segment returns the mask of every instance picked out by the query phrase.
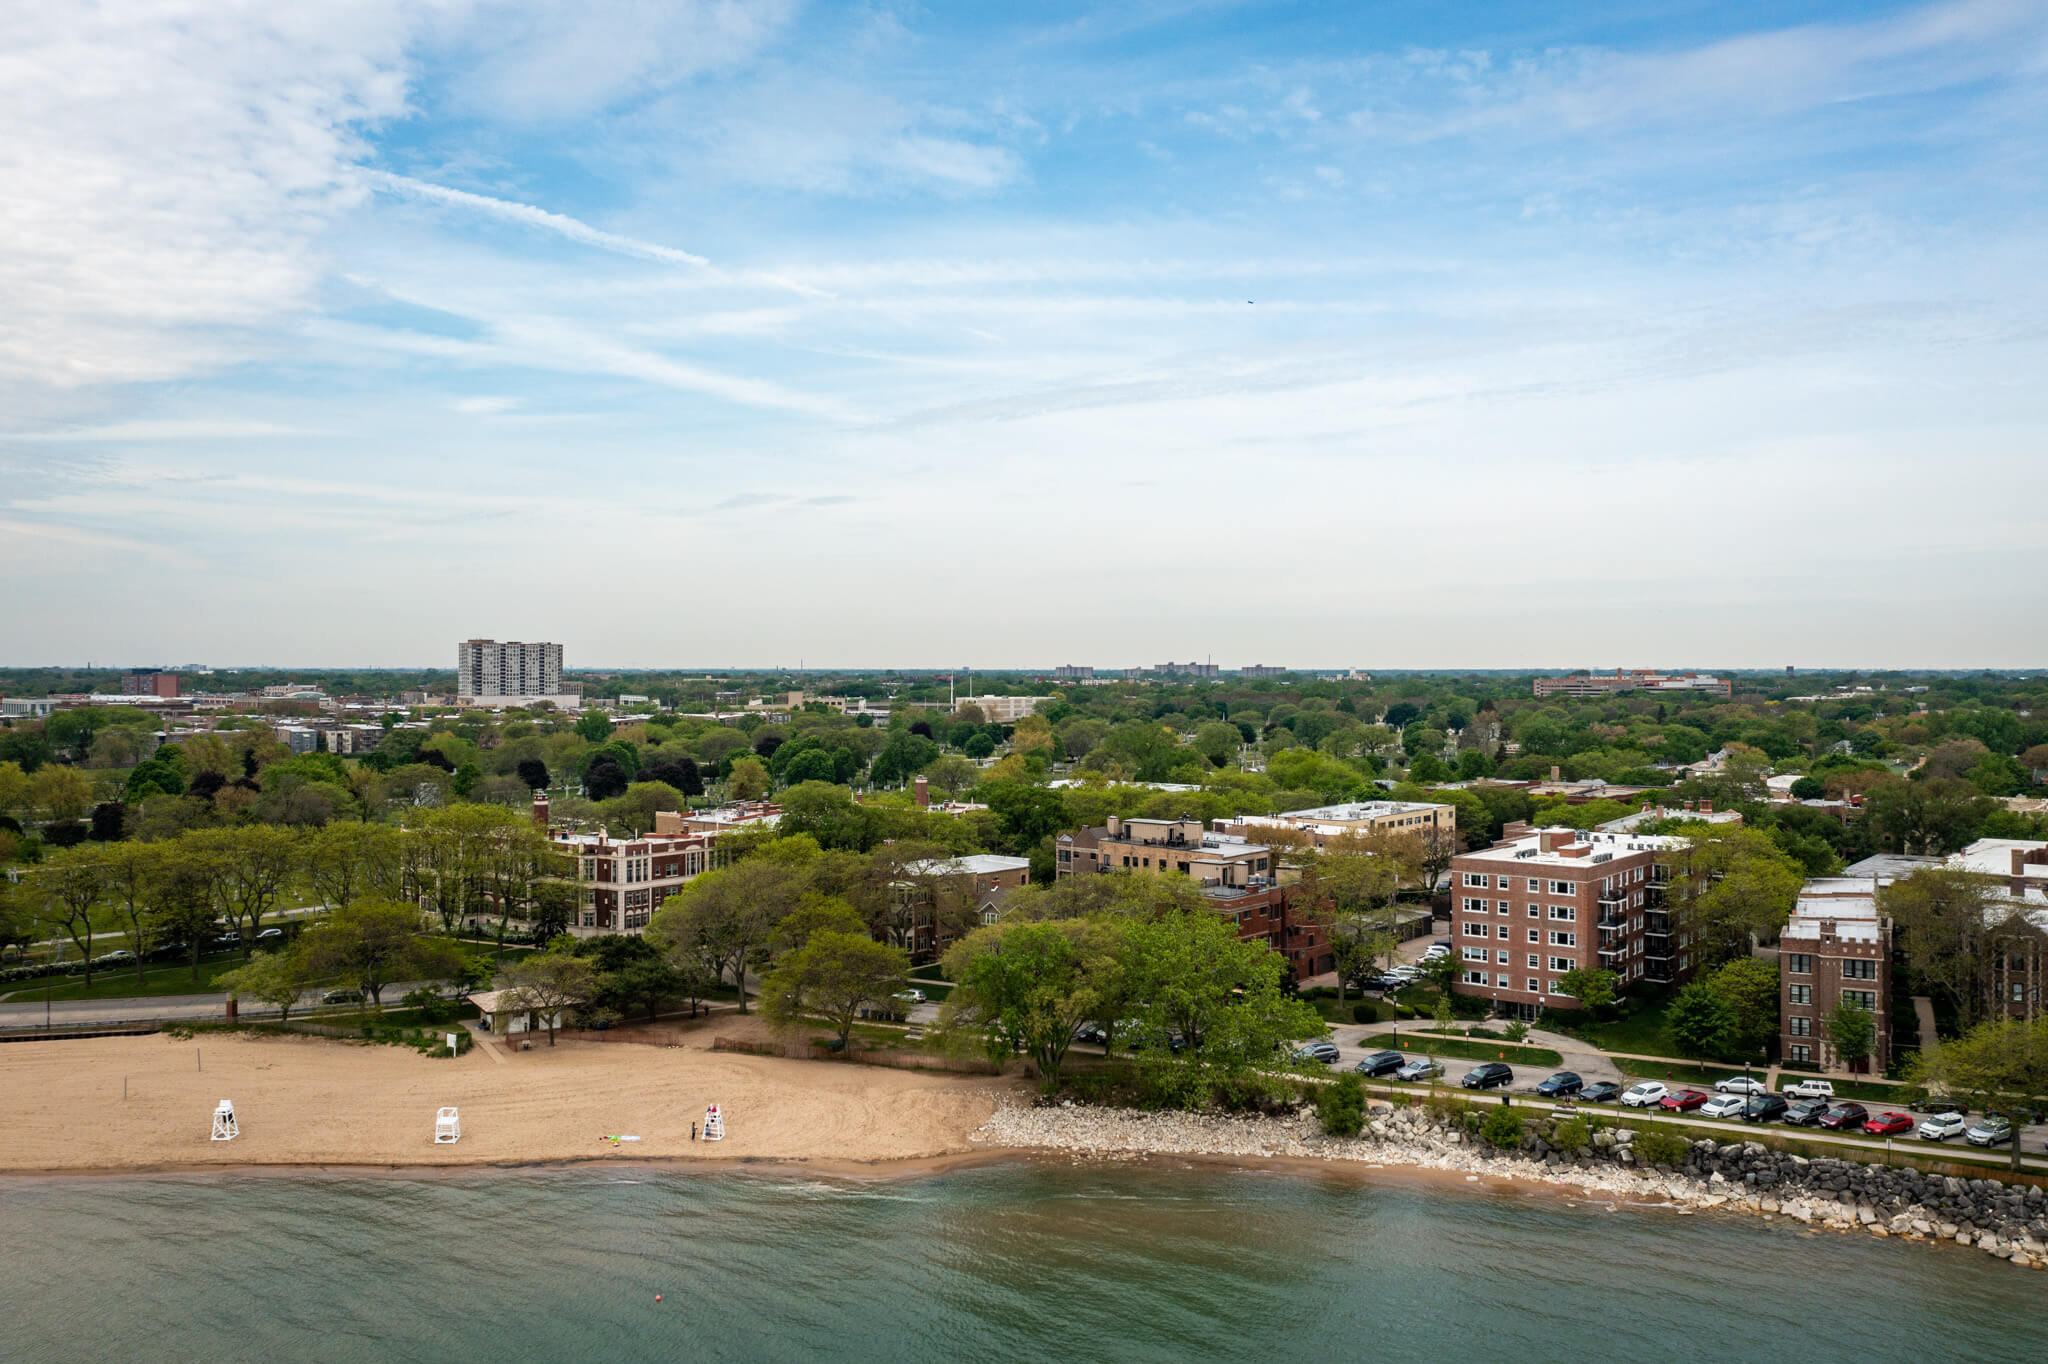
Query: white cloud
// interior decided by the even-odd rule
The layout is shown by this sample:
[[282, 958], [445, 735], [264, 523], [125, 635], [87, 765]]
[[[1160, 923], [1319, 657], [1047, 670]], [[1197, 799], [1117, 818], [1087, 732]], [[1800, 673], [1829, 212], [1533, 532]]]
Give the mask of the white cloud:
[[458, 207], [505, 220], [516, 222], [597, 248], [660, 263], [697, 268], [709, 267], [708, 259], [686, 251], [601, 230], [579, 220], [530, 205], [458, 190], [380, 171], [367, 170], [362, 173], [367, 183], [392, 193], [416, 199]]
[[305, 305], [323, 271], [315, 237], [361, 193], [347, 169], [362, 152], [361, 130], [404, 111], [403, 55], [413, 22], [397, 0], [343, 6], [272, 4], [257, 0], [179, 7], [135, 3], [23, 5], [11, 8], [5, 53], [0, 53], [0, 227], [0, 373], [54, 386], [156, 380], [203, 372], [249, 353], [245, 330], [264, 327]]
[[95, 426], [35, 431], [0, 432], [0, 440], [45, 443], [163, 442], [197, 440], [249, 440], [281, 436], [316, 434], [301, 427], [268, 422], [209, 419], [132, 420]]
[[538, 4], [520, 0], [491, 0], [462, 11], [446, 32], [458, 70], [453, 82], [458, 100], [468, 107], [515, 122], [542, 122], [586, 114], [743, 61], [780, 33], [797, 10], [796, 0], [584, 0], [571, 4]]

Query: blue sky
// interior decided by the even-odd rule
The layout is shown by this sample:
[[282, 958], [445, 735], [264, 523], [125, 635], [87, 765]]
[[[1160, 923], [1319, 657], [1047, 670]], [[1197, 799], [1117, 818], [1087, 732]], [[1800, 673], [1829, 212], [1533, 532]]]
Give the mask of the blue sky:
[[0, 70], [0, 414], [0, 662], [427, 664], [469, 635], [562, 640], [570, 665], [1120, 665], [1191, 656], [1300, 666], [2047, 665], [2040, 564], [2047, 374], [2048, 9], [2004, 0], [1908, 5], [1143, 4], [933, 7], [780, 3], [450, 4], [36, 7]]

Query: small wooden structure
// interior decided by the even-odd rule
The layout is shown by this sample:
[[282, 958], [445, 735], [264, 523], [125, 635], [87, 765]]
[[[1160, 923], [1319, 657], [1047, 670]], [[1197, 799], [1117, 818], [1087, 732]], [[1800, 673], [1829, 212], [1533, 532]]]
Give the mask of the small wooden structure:
[[725, 1134], [721, 1110], [718, 1104], [712, 1103], [707, 1108], [703, 1129], [702, 1139], [708, 1141], [722, 1140]]
[[221, 1099], [213, 1115], [211, 1137], [211, 1141], [226, 1141], [235, 1139], [240, 1133], [234, 1108], [231, 1100]]
[[436, 1144], [451, 1144], [459, 1141], [461, 1133], [458, 1108], [453, 1106], [438, 1108], [435, 1123], [434, 1140]]

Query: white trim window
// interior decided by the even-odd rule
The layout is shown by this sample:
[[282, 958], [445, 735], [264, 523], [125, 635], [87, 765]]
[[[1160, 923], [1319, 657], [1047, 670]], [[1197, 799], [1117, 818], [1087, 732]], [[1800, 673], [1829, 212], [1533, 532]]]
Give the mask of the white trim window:
[[1541, 993], [1541, 983], [1539, 979], [1534, 977], [1526, 978], [1526, 988], [1528, 993]]
[[1489, 961], [1491, 951], [1487, 948], [1471, 947], [1462, 948], [1462, 959], [1468, 962], [1476, 962], [1485, 963]]
[[1576, 882], [1553, 880], [1549, 884], [1549, 893], [1554, 895], [1575, 897], [1578, 892]]
[[1499, 950], [1496, 954], [1496, 965], [1505, 966], [1510, 964], [1510, 954], [1505, 950]]
[[1488, 974], [1483, 971], [1468, 971], [1463, 974], [1463, 983], [1484, 987], [1488, 982]]
[[1553, 956], [1549, 958], [1549, 968], [1552, 972], [1561, 973], [1574, 969], [1576, 965], [1575, 961], [1570, 958]]
[[1505, 974], [1497, 974], [1495, 978], [1497, 985], [1501, 988], [1511, 988], [1510, 977]]
[[1491, 937], [1488, 924], [1481, 922], [1468, 922], [1463, 925], [1463, 931], [1466, 936], [1476, 937], [1484, 939]]
[[1465, 872], [1463, 876], [1462, 885], [1468, 888], [1484, 889], [1489, 887], [1490, 881], [1488, 874]]
[[1552, 904], [1549, 908], [1549, 918], [1554, 921], [1569, 922], [1576, 922], [1576, 906]]
[[1576, 933], [1552, 930], [1549, 935], [1549, 942], [1551, 946], [1568, 947], [1576, 947]]
[[1497, 927], [1497, 937], [1501, 940], [1506, 940], [1510, 938], [1510, 927], [1506, 924], [1499, 924]]
[[1484, 913], [1487, 909], [1487, 901], [1476, 897], [1468, 897], [1463, 900], [1463, 909], [1469, 913]]

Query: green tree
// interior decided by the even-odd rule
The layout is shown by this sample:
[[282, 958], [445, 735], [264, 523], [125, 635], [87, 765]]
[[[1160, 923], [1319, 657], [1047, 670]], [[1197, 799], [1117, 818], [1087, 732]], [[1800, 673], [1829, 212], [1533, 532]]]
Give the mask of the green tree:
[[460, 973], [462, 954], [449, 939], [425, 937], [425, 918], [417, 906], [406, 902], [363, 899], [335, 910], [303, 933], [297, 947], [308, 970], [320, 977], [338, 977], [358, 989], [381, 1011], [381, 990], [394, 981], [412, 978], [449, 979]]
[[1490, 1111], [1482, 1123], [1480, 1133], [1481, 1137], [1497, 1150], [1505, 1151], [1514, 1149], [1520, 1145], [1523, 1136], [1524, 1120], [1512, 1107], [1504, 1106]]
[[942, 1028], [978, 1034], [986, 1053], [999, 1062], [1020, 1051], [1032, 1058], [1049, 1088], [1055, 1088], [1074, 1034], [1082, 1024], [1107, 1012], [1106, 1005], [1121, 1002], [1126, 963], [1118, 949], [1120, 934], [1115, 924], [1088, 920], [1005, 923], [981, 928], [954, 944], [945, 957], [946, 974], [957, 984], [942, 1013]]
[[1826, 1038], [1839, 1061], [1852, 1071], [1860, 1071], [1871, 1055], [1875, 1045], [1876, 1029], [1873, 1014], [1844, 997], [1822, 1020]]
[[770, 790], [771, 778], [767, 766], [757, 758], [745, 757], [733, 761], [728, 779], [728, 791], [731, 799], [743, 801], [760, 799]]
[[108, 892], [110, 879], [103, 849], [98, 845], [86, 844], [51, 850], [28, 876], [30, 914], [39, 927], [47, 931], [61, 933], [75, 945], [83, 963], [84, 982], [89, 989], [93, 971], [92, 918]]
[[804, 890], [804, 875], [797, 869], [759, 855], [698, 876], [663, 904], [651, 920], [647, 933], [662, 949], [698, 958], [721, 977], [729, 977], [738, 991], [740, 1013], [747, 1013], [746, 972], [756, 953], [767, 945], [772, 926], [786, 918], [799, 904]]
[[1780, 981], [1777, 961], [1750, 956], [1730, 960], [1707, 978], [1709, 985], [1729, 1006], [1736, 1020], [1735, 1052], [1745, 1057], [1754, 1057], [1777, 1037], [1779, 1028]]
[[185, 836], [184, 845], [205, 860], [220, 915], [238, 929], [245, 961], [249, 958], [265, 917], [278, 907], [301, 867], [303, 834], [261, 824], [195, 831]]
[[1679, 990], [1667, 1013], [1667, 1024], [1682, 1054], [1689, 1056], [1719, 1058], [1727, 1056], [1736, 1044], [1740, 1029], [1734, 1010], [1707, 982], [1697, 979]]
[[1602, 968], [1575, 967], [1559, 976], [1556, 982], [1557, 991], [1579, 1001], [1584, 1008], [1595, 1012], [1611, 1007], [1616, 999], [1620, 982], [1616, 972]]
[[900, 949], [876, 942], [865, 934], [826, 930], [812, 934], [803, 946], [781, 958], [762, 980], [762, 1014], [781, 1027], [797, 1026], [807, 1014], [821, 1017], [831, 1025], [843, 1047], [861, 1010], [882, 1004], [901, 989], [910, 962]]
[[1908, 1078], [1934, 1092], [1958, 1098], [1966, 1097], [1986, 1111], [2006, 1114], [2012, 1119], [2016, 1134], [2010, 1149], [2013, 1170], [2021, 1169], [2020, 1110], [2041, 1108], [2048, 1093], [2048, 1015], [2028, 1021], [1994, 1020], [1980, 1024], [1961, 1037], [1941, 1043], [1937, 1048], [1912, 1055], [1907, 1062]]
[[1365, 1093], [1361, 1077], [1354, 1070], [1341, 1075], [1333, 1082], [1322, 1087], [1317, 1097], [1317, 1114], [1324, 1133], [1340, 1137], [1355, 1137], [1363, 1130]]
[[799, 949], [816, 933], [823, 931], [847, 933], [865, 933], [867, 926], [858, 912], [844, 898], [811, 892], [803, 895], [796, 909], [775, 924], [771, 934], [770, 945], [773, 952], [779, 955]]
[[1740, 826], [1713, 826], [1689, 835], [1687, 846], [1672, 855], [1673, 878], [1665, 896], [1673, 916], [1691, 929], [1703, 964], [1712, 965], [1749, 954], [1752, 937], [1772, 937], [1788, 921], [1804, 878], [1801, 868], [1777, 846], [1766, 831]]
[[576, 734], [593, 745], [600, 744], [609, 738], [613, 727], [609, 716], [601, 711], [591, 709], [583, 711], [573, 726]]
[[1945, 996], [1967, 1028], [1985, 1017], [1998, 938], [2016, 908], [2005, 896], [2003, 884], [1995, 877], [1941, 867], [1923, 868], [1877, 891], [1878, 909], [1894, 921], [1896, 939], [1903, 945], [1908, 967], [1923, 991]]
[[214, 986], [236, 1000], [248, 999], [278, 1008], [280, 1025], [288, 1022], [289, 1014], [312, 979], [306, 968], [306, 956], [296, 951], [257, 953], [241, 966], [216, 975]]
[[947, 754], [939, 757], [926, 767], [925, 773], [931, 785], [939, 789], [950, 799], [956, 799], [979, 779], [980, 769], [972, 762], [960, 756]]
[[1326, 1025], [1309, 1005], [1281, 994], [1287, 962], [1264, 943], [1239, 940], [1235, 924], [1206, 907], [1125, 922], [1138, 972], [1135, 994], [1146, 1002], [1142, 1017], [1156, 1035], [1179, 1033], [1191, 1054], [1214, 1066], [1269, 1066], [1289, 1041], [1325, 1035]]
[[547, 1028], [550, 1046], [555, 1046], [560, 1015], [567, 1010], [589, 1004], [598, 990], [598, 976], [590, 962], [568, 951], [550, 950], [533, 955], [511, 965], [503, 972], [507, 996], [500, 1006], [537, 1013]]

